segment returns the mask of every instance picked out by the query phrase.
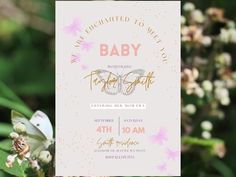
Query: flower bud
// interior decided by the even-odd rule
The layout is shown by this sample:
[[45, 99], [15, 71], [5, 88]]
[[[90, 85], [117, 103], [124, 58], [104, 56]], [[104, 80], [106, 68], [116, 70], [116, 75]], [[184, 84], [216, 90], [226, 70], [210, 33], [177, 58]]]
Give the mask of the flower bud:
[[193, 12], [192, 10], [191, 17], [193, 21], [199, 23], [203, 23], [205, 19], [204, 16], [200, 10], [194, 10]]
[[230, 98], [228, 97], [223, 97], [220, 101], [221, 104], [225, 106], [229, 105], [230, 103]]
[[37, 160], [31, 160], [30, 163], [31, 168], [37, 171], [41, 168], [40, 167]]
[[213, 88], [213, 86], [211, 82], [212, 81], [206, 80], [202, 82], [202, 86], [205, 91], [211, 92]]
[[19, 137], [19, 134], [15, 132], [11, 132], [13, 133], [10, 133], [10, 137], [13, 139], [15, 139]]
[[233, 21], [228, 21], [227, 23], [227, 27], [230, 28], [235, 28], [235, 22]]
[[229, 93], [228, 89], [224, 88], [221, 88], [219, 87], [215, 89], [215, 95], [216, 99], [221, 100], [226, 97], [229, 97]]
[[212, 39], [208, 36], [204, 36], [201, 41], [202, 44], [207, 47], [211, 45], [212, 41]]
[[210, 139], [211, 137], [211, 133], [207, 131], [203, 131], [202, 133], [202, 137], [206, 139]]
[[201, 124], [201, 128], [206, 131], [211, 131], [213, 127], [212, 123], [209, 121], [203, 121]]
[[13, 128], [15, 132], [20, 133], [25, 133], [26, 131], [26, 126], [23, 124], [19, 122], [18, 124], [17, 122], [16, 126], [15, 124]]
[[224, 29], [221, 29], [219, 37], [220, 41], [224, 43], [228, 43], [229, 41], [229, 35], [228, 30]]
[[197, 87], [194, 92], [199, 98], [203, 98], [205, 94], [202, 88], [201, 87]]
[[183, 6], [183, 10], [187, 12], [191, 11], [195, 9], [195, 5], [193, 3], [189, 2], [185, 3]]
[[196, 109], [195, 105], [191, 104], [189, 104], [185, 106], [183, 111], [187, 113], [188, 114], [192, 115], [196, 113]]
[[41, 151], [38, 157], [39, 161], [45, 164], [47, 164], [52, 160], [52, 156], [49, 151]]

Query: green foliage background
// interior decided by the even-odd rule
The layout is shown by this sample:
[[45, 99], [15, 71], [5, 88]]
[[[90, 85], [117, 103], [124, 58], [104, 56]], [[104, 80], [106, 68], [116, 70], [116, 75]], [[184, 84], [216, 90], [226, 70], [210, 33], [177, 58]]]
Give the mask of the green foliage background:
[[11, 147], [11, 142], [8, 138], [9, 134], [12, 130], [12, 127], [10, 123], [10, 113], [11, 109], [17, 109], [28, 117], [36, 110], [41, 110], [49, 116], [53, 124], [55, 123], [55, 47], [54, 16], [55, 6], [54, 1], [44, 0], [0, 0], [0, 83], [0, 177], [10, 177], [10, 174], [17, 176], [30, 176], [35, 176], [35, 174], [25, 171], [26, 165], [20, 167], [16, 162], [13, 169], [7, 169], [5, 166], [6, 157], [10, 153]]
[[[55, 55], [54, 42], [55, 38], [54, 27], [54, 2], [51, 0], [0, 0], [0, 91], [0, 153], [4, 155], [4, 151], [9, 151], [10, 144], [7, 139], [8, 135], [11, 131], [10, 120], [10, 113], [9, 104], [3, 101], [9, 100], [13, 107], [19, 105], [24, 105], [27, 113], [28, 107], [34, 111], [38, 109], [43, 110], [50, 118], [54, 125], [55, 121]], [[236, 94], [232, 92], [231, 97], [232, 102], [229, 107], [225, 108], [226, 116], [225, 120], [215, 124], [213, 135], [224, 140], [227, 148], [227, 154], [221, 161], [217, 158], [205, 158], [204, 154], [198, 154], [194, 152], [190, 152], [182, 154], [182, 176], [191, 177], [234, 177], [236, 174], [236, 109]], [[236, 20], [236, 0], [195, 0], [194, 3], [197, 7], [203, 10], [209, 7], [221, 7], [225, 9], [226, 17]], [[236, 51], [234, 46], [228, 49], [232, 51], [234, 61], [236, 58]], [[10, 175], [5, 173], [0, 168], [0, 177], [9, 177]], [[25, 102], [23, 103], [13, 95], [16, 95]], [[0, 156], [0, 163], [2, 163], [3, 156]], [[20, 168], [17, 172], [11, 174], [21, 173]], [[9, 90], [13, 90], [13, 94], [9, 94]], [[232, 66], [235, 70], [236, 65]], [[1, 104], [2, 99], [4, 104]]]
[[[190, 153], [182, 154], [182, 176], [190, 177], [235, 177], [236, 175], [236, 130], [235, 125], [236, 127], [236, 94], [235, 90], [230, 92], [231, 102], [230, 106], [224, 108], [225, 113], [226, 115], [224, 121], [215, 121], [214, 124], [213, 136], [221, 139], [225, 142], [227, 150], [226, 155], [223, 159], [220, 160], [216, 158], [207, 159], [207, 155], [205, 154]], [[216, 7], [224, 9], [225, 17], [231, 20], [236, 20], [236, 0], [183, 0], [182, 5], [187, 2], [192, 2], [195, 4], [196, 8], [200, 9], [204, 12], [207, 8], [212, 7]], [[236, 46], [229, 45], [224, 49], [232, 54], [232, 67], [234, 71], [236, 68]], [[199, 134], [196, 131], [195, 134]]]

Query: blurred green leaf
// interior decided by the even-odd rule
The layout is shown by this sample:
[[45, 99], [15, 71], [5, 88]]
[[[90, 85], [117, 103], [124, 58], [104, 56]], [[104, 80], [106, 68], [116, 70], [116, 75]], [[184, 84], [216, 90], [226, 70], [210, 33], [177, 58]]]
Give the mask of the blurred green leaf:
[[211, 166], [215, 168], [215, 170], [216, 170], [224, 177], [235, 177], [234, 173], [233, 172], [225, 163], [220, 160], [216, 158], [214, 158], [211, 162]]
[[25, 103], [16, 95], [16, 94], [1, 81], [0, 82], [0, 96], [3, 97], [4, 97], [17, 102], [23, 104]]
[[0, 170], [2, 170], [10, 174], [20, 177], [24, 177], [25, 175], [24, 170], [25, 172], [26, 167], [27, 166], [22, 164], [22, 166], [19, 165], [17, 161], [15, 161], [13, 167], [11, 168], [7, 168], [5, 162], [6, 164], [7, 156], [10, 155], [5, 152], [1, 150], [0, 151]]
[[0, 149], [6, 151], [10, 151], [12, 148], [12, 141], [13, 140], [8, 139], [0, 141]]
[[4, 171], [0, 170], [0, 177], [9, 177], [10, 175], [5, 173]]
[[3, 98], [0, 97], [0, 106], [8, 108], [12, 110], [15, 110], [23, 114], [27, 117], [30, 118], [32, 115], [33, 114], [31, 110], [29, 110], [29, 108], [23, 105], [16, 102], [11, 101], [7, 99]]
[[12, 132], [12, 125], [10, 124], [4, 123], [0, 123], [0, 136], [8, 137], [11, 132]]
[[15, 110], [23, 114], [28, 117], [31, 117], [33, 113], [32, 112], [24, 102], [9, 88], [2, 82], [0, 80], [0, 106], [2, 106], [10, 109]]
[[0, 23], [0, 36], [2, 37], [6, 37], [4, 38], [8, 37], [14, 33], [18, 31], [22, 28], [20, 25], [13, 21], [9, 20], [1, 20]]

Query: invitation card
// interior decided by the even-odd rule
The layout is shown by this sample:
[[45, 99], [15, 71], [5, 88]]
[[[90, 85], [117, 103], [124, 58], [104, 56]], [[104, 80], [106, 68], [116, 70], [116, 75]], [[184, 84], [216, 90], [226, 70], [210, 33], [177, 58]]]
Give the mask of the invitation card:
[[175, 1], [56, 1], [56, 143], [56, 176], [164, 176], [180, 176], [180, 170], [180, 1]]

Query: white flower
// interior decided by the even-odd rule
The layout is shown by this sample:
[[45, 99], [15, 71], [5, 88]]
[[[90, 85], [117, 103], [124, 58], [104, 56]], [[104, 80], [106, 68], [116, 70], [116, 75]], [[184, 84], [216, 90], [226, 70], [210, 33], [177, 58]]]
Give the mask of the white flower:
[[185, 3], [183, 6], [183, 10], [187, 12], [191, 11], [195, 9], [195, 5], [193, 3], [189, 2]]
[[236, 82], [232, 79], [234, 78], [230, 79], [232, 78], [228, 79], [225, 81], [226, 88], [230, 88], [228, 89], [232, 88], [235, 88], [236, 86]]
[[225, 86], [225, 82], [220, 80], [215, 80], [214, 82], [214, 86], [218, 88], [221, 88]]
[[52, 159], [52, 157], [49, 151], [41, 151], [38, 158], [40, 162], [45, 163], [43, 164], [48, 164]]
[[230, 66], [231, 64], [231, 55], [228, 53], [225, 52], [221, 54], [221, 57], [224, 58], [224, 62], [226, 66]]
[[21, 123], [17, 123], [13, 128], [15, 132], [19, 133], [19, 134], [27, 132], [26, 131], [26, 126], [25, 125]]
[[230, 66], [231, 65], [231, 61], [232, 59], [230, 54], [226, 52], [221, 53], [220, 55], [216, 56], [216, 59], [215, 59], [217, 63], [216, 67], [217, 65], [217, 67], [226, 66]]
[[211, 133], [207, 131], [203, 131], [202, 133], [202, 137], [206, 139], [210, 139], [211, 137]]
[[229, 93], [228, 89], [224, 88], [221, 88], [219, 87], [215, 89], [215, 97], [219, 100], [223, 99], [221, 98], [229, 97]]
[[193, 21], [199, 23], [203, 23], [205, 18], [204, 17], [203, 13], [199, 10], [194, 10], [193, 12], [192, 10], [191, 17]]
[[232, 28], [228, 29], [223, 29], [225, 28], [221, 29], [221, 31], [219, 37], [220, 41], [224, 42], [225, 43], [230, 43], [228, 42], [236, 43], [236, 29]]
[[198, 79], [199, 74], [198, 70], [196, 68], [190, 69], [185, 68], [181, 73], [181, 86], [185, 89], [187, 94], [189, 95], [193, 93], [194, 93], [194, 91], [198, 86], [197, 82], [196, 84], [197, 77]]
[[11, 132], [13, 133], [10, 133], [10, 137], [13, 139], [15, 139], [19, 137], [19, 134], [15, 132]]
[[216, 99], [218, 99], [222, 105], [226, 106], [230, 104], [229, 92], [228, 89], [219, 87], [215, 89], [215, 95]]
[[197, 87], [194, 92], [199, 98], [203, 98], [205, 94], [204, 93], [203, 89], [201, 87]]
[[230, 20], [230, 21], [227, 22], [227, 27], [230, 28], [235, 28], [235, 22]]
[[203, 121], [201, 124], [201, 128], [206, 131], [211, 131], [213, 127], [212, 123], [209, 121]]
[[212, 41], [212, 39], [208, 36], [204, 36], [201, 41], [202, 44], [207, 47], [211, 45]]
[[195, 105], [191, 104], [189, 104], [185, 106], [183, 110], [185, 112], [188, 114], [192, 115], [196, 113], [196, 109]]
[[212, 81], [206, 80], [202, 82], [202, 87], [205, 91], [210, 92], [212, 91], [213, 87], [212, 83], [210, 82]]
[[236, 43], [236, 30], [234, 29], [229, 29], [229, 38], [230, 42]]
[[220, 101], [221, 104], [225, 106], [229, 105], [230, 103], [230, 98], [228, 97], [223, 97]]
[[229, 34], [228, 30], [224, 29], [221, 29], [219, 37], [220, 41], [224, 43], [228, 43], [229, 41]]

